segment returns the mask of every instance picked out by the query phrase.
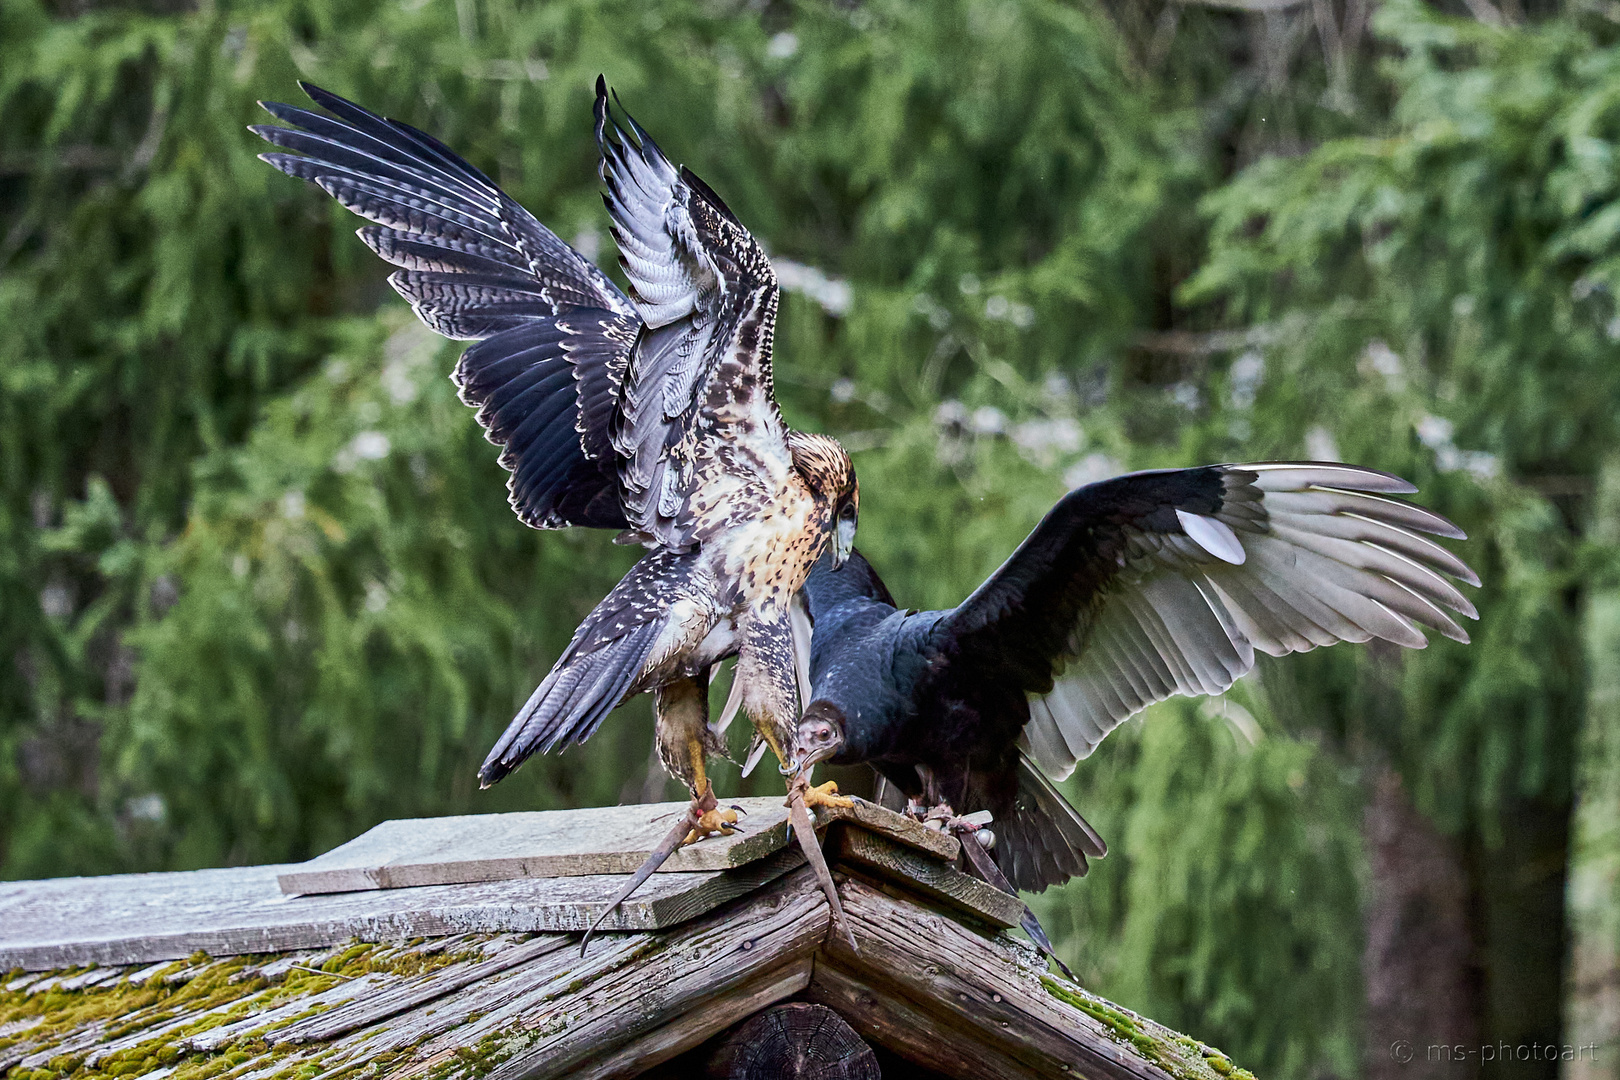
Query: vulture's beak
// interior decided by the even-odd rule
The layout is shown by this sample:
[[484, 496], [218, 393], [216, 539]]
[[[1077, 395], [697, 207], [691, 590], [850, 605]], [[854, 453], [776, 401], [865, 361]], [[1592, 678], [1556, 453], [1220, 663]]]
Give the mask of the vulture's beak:
[[836, 755], [842, 747], [843, 740], [836, 726], [826, 718], [808, 715], [800, 723], [798, 731], [798, 744], [802, 749], [791, 765], [790, 770], [783, 770], [793, 775], [800, 775], [815, 765]]
[[837, 750], [836, 745], [829, 745], [811, 749], [800, 755], [793, 767], [793, 774], [797, 775], [806, 771], [815, 765], [834, 756]]

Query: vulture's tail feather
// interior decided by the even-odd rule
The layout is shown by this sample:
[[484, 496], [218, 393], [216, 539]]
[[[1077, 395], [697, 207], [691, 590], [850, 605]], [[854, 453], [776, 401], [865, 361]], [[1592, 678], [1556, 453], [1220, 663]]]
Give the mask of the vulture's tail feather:
[[1106, 854], [1107, 845], [1024, 753], [1020, 752], [1017, 809], [1011, 817], [998, 817], [991, 826], [998, 838], [993, 851], [997, 865], [1017, 889], [1036, 893], [1088, 872], [1087, 857], [1100, 858]]

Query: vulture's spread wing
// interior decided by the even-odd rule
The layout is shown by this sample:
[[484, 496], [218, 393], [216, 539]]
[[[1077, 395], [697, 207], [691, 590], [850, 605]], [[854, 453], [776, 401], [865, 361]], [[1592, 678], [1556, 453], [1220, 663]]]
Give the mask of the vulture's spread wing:
[[791, 464], [782, 421], [773, 397], [770, 356], [779, 289], [763, 250], [708, 186], [684, 167], [677, 169], [637, 123], [626, 115], [622, 127], [610, 107], [605, 84], [599, 79], [596, 118], [606, 201], [624, 269], [632, 284], [635, 306], [645, 328], [631, 360], [613, 443], [626, 462], [622, 473], [627, 516], [648, 538], [676, 548], [702, 538], [708, 517], [727, 513], [715, 499], [694, 500], [703, 463], [723, 450], [731, 482], [767, 496], [776, 489], [769, 476], [785, 474]]
[[1333, 463], [1259, 463], [1131, 474], [1078, 489], [1063, 499], [1000, 569], [952, 614], [950, 630], [960, 651], [1030, 694], [1031, 716], [1020, 742], [1046, 774], [1062, 779], [1119, 723], [1148, 705], [1176, 694], [1220, 694], [1253, 666], [1255, 649], [1277, 656], [1342, 641], [1387, 640], [1412, 649], [1425, 646], [1422, 626], [1464, 643], [1468, 637], [1449, 613], [1478, 618], [1474, 608], [1445, 575], [1478, 585], [1472, 570], [1422, 533], [1463, 538], [1447, 519], [1389, 495], [1412, 493], [1414, 487], [1386, 473]]
[[541, 529], [575, 524], [623, 529], [616, 458], [607, 434], [639, 323], [629, 300], [596, 268], [442, 143], [407, 125], [382, 117], [307, 83], [303, 88], [331, 116], [279, 103], [261, 103], [275, 118], [294, 127], [255, 126], [250, 130], [291, 153], [266, 153], [262, 158], [287, 174], [309, 180], [374, 225], [358, 230], [362, 240], [384, 259], [402, 268], [388, 279], [429, 327], [450, 338], [479, 340], [463, 357], [454, 374], [464, 400], [475, 406], [491, 440], [504, 448], [500, 462], [511, 472], [511, 504], [525, 522]]

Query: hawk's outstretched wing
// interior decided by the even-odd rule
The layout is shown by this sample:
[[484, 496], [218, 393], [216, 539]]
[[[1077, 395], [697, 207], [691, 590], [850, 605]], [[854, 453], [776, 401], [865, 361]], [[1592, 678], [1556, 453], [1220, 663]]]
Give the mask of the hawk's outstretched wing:
[[1448, 611], [1477, 619], [1474, 607], [1443, 575], [1478, 585], [1474, 571], [1422, 533], [1460, 538], [1464, 535], [1444, 517], [1388, 495], [1411, 493], [1416, 488], [1389, 474], [1342, 464], [1280, 462], [1136, 473], [1079, 488], [1061, 500], [1005, 564], [947, 619], [957, 657], [971, 658], [975, 671], [1014, 683], [1032, 698], [1021, 744], [1046, 774], [1062, 779], [1123, 719], [1170, 695], [1221, 694], [1253, 666], [1255, 649], [1277, 656], [1342, 641], [1387, 640], [1412, 649], [1425, 647], [1424, 626], [1460, 642], [1469, 639]]
[[702, 538], [708, 526], [721, 523], [726, 512], [713, 481], [700, 478], [704, 465], [715, 462], [724, 474], [725, 502], [744, 492], [768, 499], [792, 464], [783, 423], [772, 394], [771, 351], [779, 288], [765, 253], [711, 189], [687, 169], [674, 167], [643, 129], [626, 115], [627, 133], [610, 110], [605, 82], [597, 81], [596, 121], [606, 202], [638, 314], [646, 327], [631, 358], [612, 442], [625, 460], [622, 473], [626, 512], [635, 527], [662, 544], [682, 548]]
[[463, 357], [454, 374], [464, 400], [475, 407], [491, 441], [504, 447], [500, 462], [513, 473], [509, 485], [513, 507], [525, 522], [540, 529], [576, 525], [624, 529], [616, 456], [609, 438], [609, 420], [616, 412], [629, 353], [640, 325], [633, 306], [606, 276], [497, 188], [488, 178], [435, 139], [403, 123], [388, 120], [319, 87], [300, 85], [331, 116], [277, 103], [260, 103], [273, 117], [296, 127], [256, 126], [250, 129], [274, 145], [297, 153], [266, 153], [262, 158], [287, 174], [309, 180], [374, 225], [358, 230], [363, 242], [400, 269], [388, 280], [429, 327], [450, 338], [479, 340]]
[[353, 212], [377, 224], [358, 231], [361, 238], [384, 259], [403, 268], [389, 279], [432, 329], [450, 338], [482, 339], [530, 320], [578, 308], [600, 308], [623, 315], [635, 314], [629, 302], [606, 276], [496, 187], [490, 179], [431, 136], [402, 123], [384, 118], [312, 84], [299, 85], [333, 117], [278, 103], [260, 103], [274, 117], [296, 128], [257, 125], [249, 129], [273, 144], [304, 156], [270, 153], [261, 157], [285, 173], [312, 181]]

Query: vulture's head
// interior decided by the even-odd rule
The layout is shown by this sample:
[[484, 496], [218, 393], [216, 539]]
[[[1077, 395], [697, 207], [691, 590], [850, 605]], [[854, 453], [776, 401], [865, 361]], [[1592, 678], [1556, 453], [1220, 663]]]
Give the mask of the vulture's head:
[[818, 763], [834, 758], [843, 750], [846, 740], [846, 719], [842, 709], [825, 699], [815, 699], [806, 709], [797, 729], [796, 752], [793, 768], [795, 772], [800, 772]]

